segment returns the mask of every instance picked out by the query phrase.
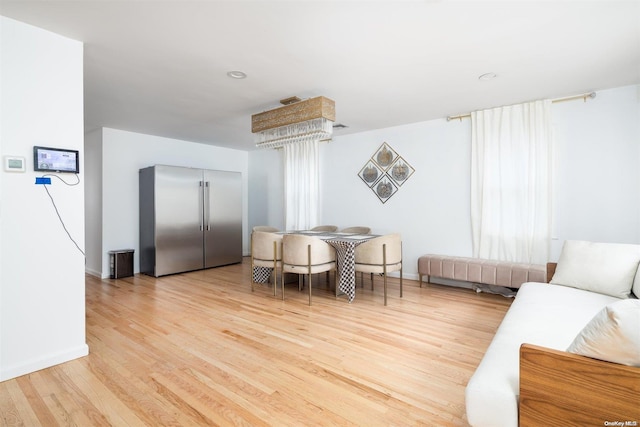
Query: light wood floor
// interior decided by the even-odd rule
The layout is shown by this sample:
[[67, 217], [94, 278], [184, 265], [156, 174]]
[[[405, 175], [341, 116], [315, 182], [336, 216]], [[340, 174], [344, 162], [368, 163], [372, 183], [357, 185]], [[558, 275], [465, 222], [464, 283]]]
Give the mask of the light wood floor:
[[298, 292], [296, 284], [287, 285], [286, 300], [275, 299], [268, 285], [258, 285], [252, 294], [248, 258], [243, 264], [159, 278], [141, 275], [119, 280], [101, 280], [87, 275], [86, 286], [87, 339], [90, 356], [0, 383], [0, 410], [2, 426], [190, 426], [215, 425], [278, 426], [356, 425], [361, 426], [465, 426], [464, 389], [512, 301], [506, 298], [447, 286], [431, 285], [419, 289], [417, 281], [405, 280], [404, 298], [398, 298], [398, 279], [391, 279], [388, 307], [382, 305], [382, 278], [376, 276], [376, 290], [371, 292], [368, 280], [350, 305], [343, 296], [337, 300], [323, 282], [313, 289], [313, 306], [308, 307], [307, 292]]

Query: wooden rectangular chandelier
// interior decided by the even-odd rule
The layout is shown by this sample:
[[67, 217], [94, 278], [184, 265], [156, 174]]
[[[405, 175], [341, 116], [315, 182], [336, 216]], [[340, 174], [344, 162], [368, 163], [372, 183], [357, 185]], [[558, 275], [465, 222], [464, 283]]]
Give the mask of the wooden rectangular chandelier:
[[279, 102], [286, 104], [275, 109], [252, 115], [252, 131], [255, 135], [256, 146], [270, 148], [279, 147], [286, 144], [310, 140], [324, 140], [331, 139], [335, 117], [335, 102], [328, 98], [320, 96], [302, 101], [297, 98], [290, 98]]

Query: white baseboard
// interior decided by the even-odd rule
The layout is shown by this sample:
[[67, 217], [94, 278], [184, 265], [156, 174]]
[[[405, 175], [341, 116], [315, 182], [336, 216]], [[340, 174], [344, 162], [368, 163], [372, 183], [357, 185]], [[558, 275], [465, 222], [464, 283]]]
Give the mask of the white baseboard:
[[101, 272], [88, 268], [85, 267], [85, 273], [95, 277], [102, 278], [101, 276], [102, 276]]
[[48, 355], [9, 367], [4, 367], [0, 368], [0, 381], [3, 381], [21, 376], [75, 359], [88, 355], [89, 349], [87, 343], [74, 348], [54, 354]]

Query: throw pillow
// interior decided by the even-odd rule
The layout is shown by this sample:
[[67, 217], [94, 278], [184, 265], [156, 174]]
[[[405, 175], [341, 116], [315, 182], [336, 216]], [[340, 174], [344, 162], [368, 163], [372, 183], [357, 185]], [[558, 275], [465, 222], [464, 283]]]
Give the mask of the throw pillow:
[[627, 365], [640, 367], [640, 300], [634, 299], [627, 299], [610, 304], [600, 311], [583, 329], [574, 340], [567, 350], [569, 352], [598, 359]]
[[549, 283], [577, 288], [621, 298], [629, 298], [632, 286], [640, 260], [640, 245], [608, 243], [598, 243], [582, 241], [569, 241], [565, 241], [554, 275]]

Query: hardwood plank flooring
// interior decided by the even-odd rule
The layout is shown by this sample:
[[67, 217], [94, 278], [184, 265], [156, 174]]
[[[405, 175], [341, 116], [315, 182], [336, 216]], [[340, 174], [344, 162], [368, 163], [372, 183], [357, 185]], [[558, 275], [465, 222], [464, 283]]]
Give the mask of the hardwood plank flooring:
[[241, 264], [157, 278], [140, 275], [115, 281], [86, 276], [86, 310], [89, 356], [0, 383], [0, 419], [2, 426], [199, 426], [211, 425], [278, 426], [467, 426], [464, 403], [464, 389], [512, 300], [466, 289], [435, 285], [420, 288], [417, 281], [405, 280], [404, 295], [400, 300], [397, 279], [389, 278], [389, 306], [383, 306], [382, 278], [376, 277], [376, 289], [372, 292], [366, 275], [364, 287], [358, 286], [354, 302], [349, 304], [344, 296], [337, 299], [319, 276], [313, 288], [313, 306], [309, 307], [307, 291], [298, 292], [297, 284], [286, 285], [285, 301], [274, 297], [270, 285], [258, 285], [251, 293], [249, 259]]

